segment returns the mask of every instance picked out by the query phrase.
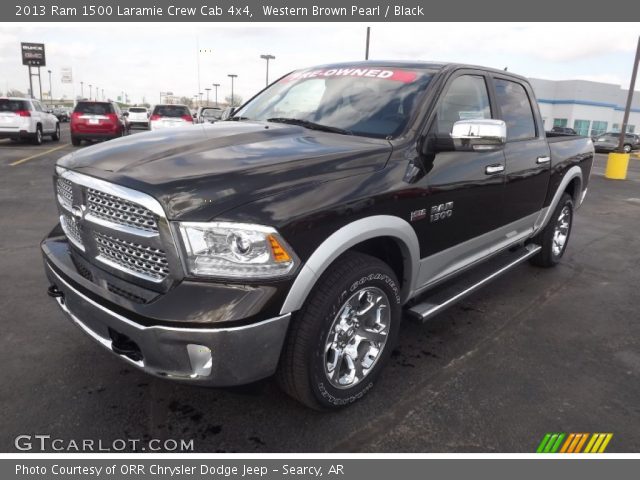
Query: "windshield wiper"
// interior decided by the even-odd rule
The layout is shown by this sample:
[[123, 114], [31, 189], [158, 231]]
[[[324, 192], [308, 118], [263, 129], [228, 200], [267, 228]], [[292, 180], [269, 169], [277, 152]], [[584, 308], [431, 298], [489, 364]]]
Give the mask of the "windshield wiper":
[[331, 126], [324, 125], [309, 121], [300, 119], [283, 117], [276, 117], [267, 119], [268, 122], [281, 123], [297, 125], [310, 129], [346, 135], [353, 135], [353, 133], [349, 130]]

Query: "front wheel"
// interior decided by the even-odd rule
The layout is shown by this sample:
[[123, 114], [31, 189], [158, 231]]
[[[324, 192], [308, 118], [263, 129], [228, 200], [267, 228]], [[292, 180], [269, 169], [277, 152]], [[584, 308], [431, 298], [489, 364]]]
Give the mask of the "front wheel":
[[71, 139], [72, 145], [75, 146], [80, 146], [81, 144], [81, 139], [78, 138], [74, 136], [72, 136]]
[[51, 135], [51, 139], [54, 141], [59, 141], [61, 136], [59, 123], [56, 124], [55, 132]]
[[532, 240], [542, 246], [541, 250], [530, 260], [532, 264], [543, 267], [550, 267], [554, 266], [559, 262], [565, 251], [569, 240], [572, 226], [574, 209], [572, 197], [568, 194], [564, 193], [545, 228]]
[[43, 141], [43, 136], [42, 127], [38, 126], [32, 140], [33, 144], [37, 145], [41, 145]]
[[397, 337], [401, 315], [400, 290], [395, 274], [388, 265], [376, 258], [356, 252], [348, 252], [340, 257], [322, 276], [312, 291], [303, 307], [292, 319], [292, 323], [282, 355], [277, 377], [280, 385], [289, 395], [311, 408], [320, 409], [333, 409], [346, 406], [358, 400], [370, 391], [389, 356]]
[[632, 149], [632, 146], [629, 144], [625, 144], [624, 146], [623, 144], [623, 149], [624, 153], [630, 153]]

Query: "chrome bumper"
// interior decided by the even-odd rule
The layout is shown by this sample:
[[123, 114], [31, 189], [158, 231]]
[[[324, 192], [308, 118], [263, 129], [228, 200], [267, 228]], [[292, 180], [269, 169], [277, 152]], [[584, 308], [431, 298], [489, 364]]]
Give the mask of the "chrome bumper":
[[106, 308], [80, 292], [67, 282], [45, 262], [48, 277], [52, 283], [50, 294], [70, 319], [75, 324], [99, 344], [134, 366], [155, 376], [211, 386], [229, 386], [246, 384], [269, 376], [275, 373], [290, 319], [289, 314], [245, 326], [225, 328], [178, 328], [162, 326], [144, 326]]

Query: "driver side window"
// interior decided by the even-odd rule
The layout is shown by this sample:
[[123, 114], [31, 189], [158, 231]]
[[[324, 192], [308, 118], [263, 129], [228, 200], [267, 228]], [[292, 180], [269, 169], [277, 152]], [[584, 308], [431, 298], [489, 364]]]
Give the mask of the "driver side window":
[[484, 77], [476, 75], [462, 75], [454, 79], [449, 86], [446, 94], [442, 97], [437, 109], [437, 133], [444, 135], [451, 133], [454, 122], [462, 120], [485, 119], [492, 118], [488, 93]]

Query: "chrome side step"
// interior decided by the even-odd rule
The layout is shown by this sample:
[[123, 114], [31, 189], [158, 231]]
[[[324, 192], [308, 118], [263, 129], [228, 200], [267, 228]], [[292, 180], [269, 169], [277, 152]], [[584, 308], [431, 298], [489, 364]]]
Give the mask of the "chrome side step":
[[406, 310], [410, 316], [424, 322], [477, 290], [504, 273], [538, 253], [542, 246], [534, 244], [529, 244], [514, 251], [507, 251], [471, 270], [462, 274], [459, 278], [454, 279], [443, 286], [434, 288], [431, 293], [427, 293], [426, 299]]

